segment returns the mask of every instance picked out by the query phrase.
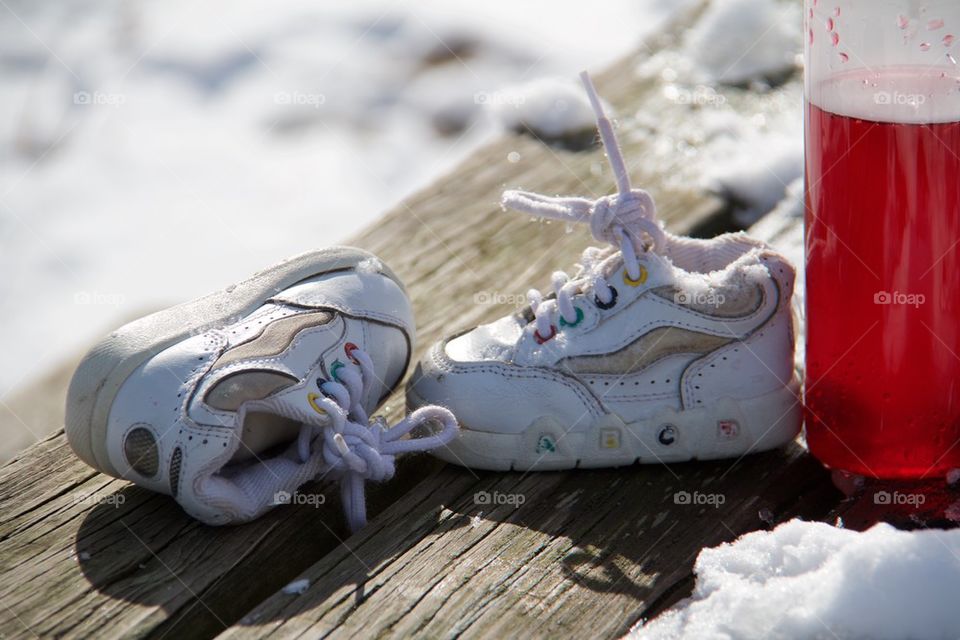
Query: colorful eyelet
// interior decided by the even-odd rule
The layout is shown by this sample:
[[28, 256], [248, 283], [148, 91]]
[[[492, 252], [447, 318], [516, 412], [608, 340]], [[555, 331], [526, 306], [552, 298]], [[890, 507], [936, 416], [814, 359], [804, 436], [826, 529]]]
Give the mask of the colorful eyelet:
[[336, 359], [332, 365], [331, 364], [330, 374], [333, 379], [339, 382], [338, 371], [346, 365], [340, 361]]
[[635, 280], [631, 278], [626, 270], [624, 270], [623, 275], [623, 279], [625, 283], [633, 287], [636, 287], [646, 282], [648, 275], [647, 269], [641, 265], [640, 270], [639, 277]]
[[556, 326], [551, 325], [551, 332], [549, 336], [544, 337], [540, 335], [539, 330], [535, 330], [534, 334], [534, 338], [538, 344], [542, 344], [556, 336], [557, 330]]
[[608, 289], [611, 297], [609, 303], [604, 303], [599, 297], [595, 295], [594, 303], [599, 309], [606, 310], [612, 308], [617, 303], [618, 293], [617, 289], [609, 284]]
[[308, 402], [313, 410], [317, 413], [321, 415], [327, 415], [326, 410], [319, 406], [316, 402], [320, 397], [320, 394], [311, 392], [307, 396]]
[[359, 364], [358, 360], [353, 356], [353, 352], [360, 347], [351, 342], [347, 342], [344, 346], [344, 351], [347, 357], [355, 364]]
[[578, 325], [584, 318], [584, 314], [581, 308], [575, 306], [576, 316], [575, 321], [571, 322], [566, 321], [562, 314], [561, 314], [559, 322], [560, 327], [574, 327]]

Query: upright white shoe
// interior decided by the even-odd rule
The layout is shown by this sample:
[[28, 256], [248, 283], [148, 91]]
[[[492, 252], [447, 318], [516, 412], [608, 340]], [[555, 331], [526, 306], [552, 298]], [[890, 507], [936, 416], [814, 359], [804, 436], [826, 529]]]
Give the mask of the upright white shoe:
[[[353, 248], [335, 248], [302, 254], [261, 272], [246, 281], [200, 299], [150, 315], [110, 334], [83, 359], [70, 384], [66, 412], [66, 435], [78, 457], [100, 471], [174, 497], [189, 514], [210, 525], [248, 521], [290, 498], [303, 483], [320, 476], [338, 480], [349, 524], [354, 530], [365, 523], [363, 480], [389, 480], [397, 453], [443, 445], [456, 434], [456, 424], [448, 411], [434, 407], [415, 414], [391, 430], [367, 417], [400, 381], [407, 368], [414, 339], [414, 324], [407, 295], [397, 277], [371, 254]], [[429, 421], [440, 421], [444, 427], [428, 438], [402, 439], [414, 426]]]
[[554, 273], [552, 294], [529, 291], [530, 306], [525, 311], [456, 335], [433, 346], [406, 388], [409, 408], [439, 403], [454, 411], [461, 425], [461, 437], [435, 454], [448, 461], [482, 469], [561, 469], [732, 457], [781, 446], [794, 438], [802, 425], [798, 383], [793, 366], [794, 341], [791, 302], [795, 272], [787, 260], [765, 244], [741, 234], [728, 234], [706, 241], [667, 234], [656, 220], [654, 202], [646, 191], [631, 188], [615, 136], [586, 74], [583, 80], [598, 117], [600, 131], [620, 192], [594, 201], [578, 198], [554, 198], [514, 191], [504, 193], [503, 206], [540, 217], [588, 224], [596, 240], [612, 246], [586, 249], [575, 277]]

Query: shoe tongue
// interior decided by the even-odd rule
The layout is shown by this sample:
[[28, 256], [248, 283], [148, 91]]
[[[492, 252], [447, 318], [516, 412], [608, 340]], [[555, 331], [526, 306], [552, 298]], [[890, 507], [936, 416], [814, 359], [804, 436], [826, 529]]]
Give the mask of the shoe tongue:
[[233, 520], [245, 521], [256, 517], [280, 502], [287, 500], [301, 485], [317, 476], [323, 468], [322, 454], [313, 451], [308, 460], [302, 462], [297, 452], [297, 440], [303, 423], [324, 427], [330, 424], [331, 419], [316, 402], [323, 395], [309, 390], [305, 384], [287, 389], [265, 399], [250, 402], [245, 405], [242, 424], [237, 425], [239, 444], [230, 458], [204, 470], [196, 480], [190, 483], [198, 502], [217, 513], [231, 513]]
[[331, 424], [331, 418], [318, 403], [324, 396], [318, 391], [309, 391], [304, 384], [299, 384], [279, 392], [264, 399], [249, 403], [243, 413], [243, 420], [238, 433], [240, 443], [230, 462], [236, 462], [258, 457], [263, 453], [297, 440], [303, 424], [325, 427]]
[[[195, 478], [189, 485], [193, 492], [192, 504], [200, 506], [199, 512], [191, 511], [196, 517], [212, 524], [248, 521], [257, 517], [276, 505], [287, 502], [300, 486], [316, 477], [324, 469], [322, 455], [318, 452], [305, 462], [299, 462], [295, 454], [296, 444], [292, 443], [287, 449], [277, 455], [224, 466], [217, 472], [206, 472]], [[224, 520], [224, 514], [229, 514]]]
[[302, 423], [296, 420], [264, 411], [251, 411], [246, 414], [240, 428], [239, 437], [240, 443], [229, 463], [240, 462], [259, 457], [266, 452], [281, 445], [290, 443], [298, 438]]

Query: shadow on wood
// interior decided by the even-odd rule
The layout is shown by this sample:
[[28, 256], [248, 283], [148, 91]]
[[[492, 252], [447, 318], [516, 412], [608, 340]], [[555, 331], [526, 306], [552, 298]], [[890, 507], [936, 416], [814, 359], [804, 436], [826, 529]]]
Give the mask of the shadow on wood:
[[448, 467], [425, 479], [360, 533], [302, 574], [311, 584], [304, 595], [278, 593], [248, 615], [226, 635], [251, 636], [333, 633], [337, 635], [364, 634], [480, 635], [498, 637], [506, 633], [539, 636], [569, 633], [613, 637], [628, 630], [640, 617], [652, 614], [688, 593], [692, 564], [701, 549], [790, 517], [822, 518], [834, 507], [840, 494], [831, 487], [827, 473], [795, 444], [786, 450], [748, 456], [732, 466], [731, 461], [637, 466], [620, 469], [525, 473], [491, 473]]

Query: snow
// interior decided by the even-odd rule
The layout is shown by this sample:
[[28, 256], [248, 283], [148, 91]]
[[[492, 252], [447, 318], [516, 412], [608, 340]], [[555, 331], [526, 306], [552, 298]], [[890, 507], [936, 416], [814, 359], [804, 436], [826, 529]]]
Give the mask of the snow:
[[753, 638], [830, 638], [849, 639], [954, 638], [960, 636], [960, 617], [955, 608], [960, 589], [960, 530], [935, 530], [901, 531], [882, 523], [862, 533], [833, 527], [827, 524], [792, 520], [771, 530], [745, 534], [733, 543], [703, 550], [695, 563], [696, 583], [692, 597], [647, 624], [636, 627], [629, 638], [649, 639], [668, 638], [748, 639]]
[[282, 588], [282, 593], [289, 595], [299, 595], [305, 593], [310, 586], [310, 580], [305, 578], [293, 581]]
[[487, 104], [503, 126], [509, 130], [529, 129], [540, 138], [547, 140], [557, 139], [585, 131], [594, 131], [596, 126], [595, 116], [582, 84], [570, 78], [542, 78], [520, 85], [510, 86], [497, 93], [484, 95]]
[[579, 70], [603, 68], [692, 2], [614, 0], [559, 8], [549, 0], [469, 2], [465, 0], [357, 0], [349, 3], [157, 0], [137, 3], [52, 1], [8, 3], [0, 12], [16, 14], [0, 22], [0, 71], [5, 95], [0, 107], [0, 305], [5, 330], [0, 336], [0, 396], [26, 383], [123, 321], [229, 284], [291, 254], [345, 240], [407, 194], [441, 174], [501, 129], [475, 97], [544, 77], [574, 77]]
[[[684, 35], [679, 47], [662, 50], [640, 64], [636, 73], [642, 78], [661, 82], [665, 109], [688, 109], [682, 130], [655, 133], [659, 138], [655, 147], [670, 155], [682, 150], [690, 160], [675, 179], [688, 183], [693, 182], [720, 194], [734, 205], [735, 222], [747, 228], [784, 198], [787, 186], [803, 174], [802, 89], [799, 82], [782, 84], [791, 74], [799, 71], [802, 49], [800, 4], [770, 0], [718, 0], [711, 2], [693, 28]], [[765, 105], [762, 111], [751, 112], [757, 100], [743, 94], [743, 87], [762, 95]], [[648, 125], [656, 128], [656, 119]]]
[[738, 206], [737, 221], [744, 226], [748, 226], [773, 209], [786, 195], [786, 189], [803, 175], [803, 150], [802, 139], [797, 136], [779, 132], [775, 132], [768, 136], [749, 135], [722, 142], [712, 150], [719, 156], [725, 148], [729, 153], [727, 163], [719, 160], [708, 162], [703, 174], [704, 181], [713, 190], [720, 193]]
[[686, 50], [694, 62], [694, 66], [706, 74], [711, 81], [726, 84], [740, 84], [769, 79], [789, 73], [795, 65], [802, 24], [798, 12], [800, 3], [787, 3], [776, 0], [713, 0], [686, 40]]
[[[802, 106], [799, 83], [794, 83], [778, 89], [770, 96], [764, 111], [752, 114], [722, 102], [697, 107], [684, 122], [683, 129], [654, 134], [654, 152], [669, 159], [681, 151], [687, 156], [672, 180], [686, 186], [694, 184], [717, 193], [733, 206], [735, 221], [746, 229], [788, 197], [787, 188], [803, 176]], [[669, 82], [664, 89], [676, 86]]]
[[676, 81], [689, 85], [724, 86], [747, 86], [758, 89], [774, 84], [799, 68], [802, 58], [802, 31], [801, 4], [776, 0], [713, 0], [697, 22], [685, 35], [680, 47], [659, 52], [640, 65], [641, 75], [653, 70], [667, 69], [664, 80]]

